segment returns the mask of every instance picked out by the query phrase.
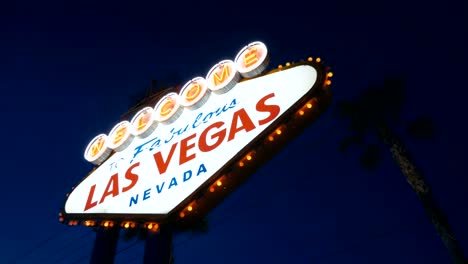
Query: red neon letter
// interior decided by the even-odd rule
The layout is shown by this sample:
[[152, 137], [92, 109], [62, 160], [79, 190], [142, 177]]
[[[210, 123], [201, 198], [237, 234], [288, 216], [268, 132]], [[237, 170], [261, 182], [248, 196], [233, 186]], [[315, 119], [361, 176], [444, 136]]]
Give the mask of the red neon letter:
[[176, 147], [178, 142], [177, 142], [173, 144], [169, 153], [168, 156], [167, 160], [165, 162], [162, 156], [161, 152], [158, 152], [153, 155], [154, 158], [159, 172], [160, 174], [161, 175], [166, 172], [168, 166], [170, 162]]
[[194, 153], [191, 155], [187, 156], [187, 151], [195, 147], [195, 143], [188, 145], [188, 141], [196, 137], [196, 133], [195, 133], [182, 140], [181, 141], [180, 152], [180, 156], [179, 165], [181, 165], [195, 158], [196, 157], [196, 153]]
[[199, 149], [203, 152], [208, 152], [214, 149], [220, 145], [224, 139], [226, 135], [226, 129], [223, 129], [215, 133], [211, 136], [211, 140], [217, 138], [216, 142], [212, 145], [208, 145], [206, 141], [208, 132], [213, 128], [219, 128], [224, 125], [224, 122], [215, 122], [204, 130], [200, 136], [199, 141]]
[[273, 93], [271, 93], [260, 99], [256, 105], [256, 110], [260, 112], [269, 112], [269, 116], [268, 117], [264, 119], [259, 121], [259, 125], [263, 125], [271, 121], [277, 117], [280, 111], [280, 107], [277, 105], [267, 105], [266, 106], [265, 101], [273, 97], [276, 95]]
[[132, 172], [133, 168], [134, 168], [140, 165], [140, 163], [138, 162], [134, 164], [126, 171], [125, 178], [131, 181], [131, 183], [127, 186], [122, 189], [122, 193], [127, 191], [134, 187], [138, 180], [138, 175], [133, 173]]
[[[110, 178], [107, 186], [104, 193], [103, 194], [99, 203], [103, 203], [106, 197], [112, 194], [113, 197], [117, 196], [119, 194], [118, 183], [118, 174], [115, 174], [110, 177]], [[110, 190], [108, 189], [113, 188]]]
[[[235, 134], [242, 130], [246, 130], [246, 132], [248, 132], [256, 128], [255, 127], [255, 126], [245, 110], [245, 109], [242, 108], [234, 113], [233, 116], [233, 121], [230, 128], [228, 139], [228, 141], [230, 141], [235, 138]], [[242, 125], [243, 126], [237, 127], [237, 121], [239, 117]]]
[[97, 205], [97, 201], [91, 202], [93, 197], [96, 186], [95, 184], [91, 186], [87, 201], [85, 206], [84, 211], [86, 211], [92, 208]]

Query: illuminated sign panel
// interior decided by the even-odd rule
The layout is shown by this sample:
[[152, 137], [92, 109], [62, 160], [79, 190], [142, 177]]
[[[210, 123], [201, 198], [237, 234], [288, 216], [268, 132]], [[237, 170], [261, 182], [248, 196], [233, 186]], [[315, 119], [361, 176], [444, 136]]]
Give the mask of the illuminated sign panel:
[[269, 55], [266, 46], [260, 42], [252, 42], [239, 51], [234, 61], [223, 60], [211, 68], [205, 78], [197, 77], [190, 80], [178, 91], [155, 97], [158, 101], [154, 106], [141, 109], [129, 121], [122, 121], [115, 125], [108, 135], [101, 134], [93, 138], [87, 146], [84, 156], [86, 160], [98, 166], [69, 194], [59, 220], [75, 226], [81, 221], [86, 226], [100, 225], [105, 228], [113, 226], [115, 220], [120, 221], [120, 226], [126, 228], [134, 227], [137, 221], [144, 228], [155, 230], [159, 224], [150, 221], [174, 221], [179, 224], [187, 223], [205, 214], [237, 185], [254, 172], [256, 168], [269, 159], [303, 128], [318, 116], [328, 104], [330, 97], [328, 86], [332, 83], [328, 78], [332, 76], [320, 63], [320, 58], [313, 59], [294, 65], [287, 63], [285, 68], [281, 66], [262, 76], [269, 62]]
[[[154, 108], [154, 120], [161, 121], [151, 132], [144, 137], [135, 136], [122, 151], [117, 151], [78, 185], [69, 196], [65, 206], [65, 212], [69, 214], [166, 214], [175, 208], [232, 160], [264, 131], [309, 92], [317, 81], [317, 70], [309, 65], [296, 66], [285, 70], [237, 83], [238, 78], [235, 63], [231, 61], [224, 61], [212, 67], [206, 79], [200, 78], [189, 81], [183, 88], [179, 94], [171, 93], [162, 98]], [[139, 117], [140, 111], [126, 128], [143, 129], [153, 125], [151, 117]], [[125, 140], [125, 132], [121, 126], [117, 125], [108, 138], [100, 137], [111, 144], [119, 140]], [[86, 155], [94, 154], [96, 156], [108, 146], [95, 138], [87, 148]], [[255, 59], [248, 54], [241, 57], [253, 64], [266, 58], [256, 55]]]

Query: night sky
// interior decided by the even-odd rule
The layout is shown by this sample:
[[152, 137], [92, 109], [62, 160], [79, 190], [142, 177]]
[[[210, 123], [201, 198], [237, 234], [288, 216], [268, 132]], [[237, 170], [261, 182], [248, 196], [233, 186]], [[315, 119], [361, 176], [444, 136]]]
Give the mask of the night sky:
[[[58, 214], [65, 201], [65, 195], [94, 167], [82, 158], [86, 146], [95, 135], [108, 132], [154, 79], [182, 85], [193, 77], [204, 76], [213, 65], [224, 59], [232, 59], [243, 46], [253, 41], [263, 41], [270, 50], [271, 61], [269, 69], [308, 57], [320, 57], [334, 74], [332, 104], [325, 113], [208, 215], [209, 231], [205, 234], [179, 234], [174, 239], [175, 263], [450, 263], [449, 255], [427, 218], [421, 205], [387, 151], [383, 152], [382, 166], [374, 171], [363, 170], [359, 163], [360, 148], [356, 147], [345, 153], [338, 152], [339, 141], [349, 134], [346, 123], [335, 118], [336, 102], [356, 99], [365, 88], [381, 85], [387, 76], [403, 76], [406, 81], [406, 101], [401, 113], [401, 126], [396, 129], [432, 189], [437, 203], [445, 213], [457, 239], [468, 257], [468, 183], [466, 170], [467, 128], [465, 124], [466, 72], [466, 13], [459, 2], [446, 2], [408, 6], [407, 1], [356, 3], [313, 3], [287, 1], [276, 4], [256, 2], [213, 3], [205, 6], [172, 2], [131, 4], [82, 2], [18, 2], [0, 7], [0, 80], [3, 148], [0, 163], [2, 169], [0, 263], [88, 263], [95, 235], [90, 228], [62, 225], [58, 220]], [[431, 116], [436, 133], [430, 140], [413, 140], [405, 135], [404, 125], [422, 115]], [[120, 241], [117, 250], [116, 263], [141, 263], [144, 243], [136, 240]]]

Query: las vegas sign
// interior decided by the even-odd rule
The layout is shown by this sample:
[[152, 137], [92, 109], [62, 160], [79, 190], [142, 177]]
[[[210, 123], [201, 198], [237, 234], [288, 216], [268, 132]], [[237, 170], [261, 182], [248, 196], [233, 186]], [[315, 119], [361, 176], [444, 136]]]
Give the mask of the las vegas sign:
[[[332, 73], [327, 71], [319, 59], [290, 64], [265, 73], [269, 60], [268, 48], [262, 42], [253, 42], [241, 49], [234, 60], [224, 60], [211, 67], [206, 77], [197, 77], [190, 80], [177, 92], [170, 92], [162, 95], [154, 106], [143, 107], [129, 120], [120, 121], [108, 134], [99, 134], [91, 140], [85, 151], [84, 158], [97, 166], [68, 195], [60, 220], [66, 219], [75, 225], [79, 220], [90, 224], [96, 221], [171, 221], [192, 214], [206, 212], [225, 195], [209, 197], [209, 193], [214, 193], [221, 186], [226, 190], [227, 182], [236, 187], [236, 176], [252, 174], [254, 170], [271, 157], [275, 144], [284, 147], [280, 140], [275, 140], [290, 129], [293, 136], [294, 127], [302, 127], [318, 116], [309, 113], [325, 107], [329, 99], [328, 87]], [[254, 160], [258, 160], [256, 167]]]

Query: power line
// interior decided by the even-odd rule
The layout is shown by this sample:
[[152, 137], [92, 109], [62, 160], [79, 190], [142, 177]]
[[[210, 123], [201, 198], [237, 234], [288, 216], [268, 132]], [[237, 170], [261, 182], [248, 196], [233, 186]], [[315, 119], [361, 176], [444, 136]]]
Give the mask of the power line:
[[[89, 243], [85, 240], [81, 240], [82, 242], [84, 241], [84, 243], [79, 243], [77, 247], [73, 247], [70, 251], [64, 252], [64, 253], [60, 255], [60, 257], [55, 259], [53, 262], [48, 262], [51, 263], [58, 263], [63, 260], [70, 256], [70, 252], [74, 252], [75, 253], [79, 251], [79, 249], [81, 249], [87, 246], [92, 245], [92, 243]], [[73, 243], [69, 243], [67, 246], [75, 245]], [[74, 240], [73, 242], [75, 242]]]
[[[131, 256], [130, 257], [126, 259], [124, 259], [123, 258], [122, 263], [131, 263], [131, 261], [132, 261], [139, 257], [142, 257], [142, 254], [136, 254], [130, 255], [132, 254], [126, 254]], [[138, 243], [141, 241], [137, 241], [139, 242], [137, 243], [136, 244], [132, 246], [132, 248], [137, 249], [138, 249], [138, 248], [134, 246], [141, 245], [142, 245], [142, 243]], [[143, 249], [144, 251], [144, 248]], [[144, 255], [144, 252], [143, 253]]]
[[[81, 239], [87, 235], [93, 234], [93, 232], [86, 232], [83, 234], [80, 235], [82, 236], [75, 237], [75, 239], [64, 246], [57, 250], [56, 251], [62, 253], [59, 258], [56, 258], [53, 262], [49, 261], [49, 263], [58, 263], [62, 260], [67, 257], [70, 257], [70, 251], [76, 252], [78, 251], [76, 250], [83, 248], [88, 244], [89, 244], [87, 240], [85, 239]], [[72, 246], [74, 245], [78, 245], [78, 247], [74, 247], [69, 251], [65, 252], [63, 250]], [[76, 243], [77, 239], [79, 241], [81, 241], [81, 243]]]
[[24, 253], [15, 258], [15, 260], [12, 260], [11, 263], [16, 263], [21, 260], [30, 255], [37, 250], [41, 248], [53, 239], [69, 229], [69, 227], [68, 225], [65, 229], [57, 231], [57, 232], [53, 234], [49, 237], [45, 239], [40, 242]]
[[117, 255], [137, 245], [139, 242], [137, 239], [135, 242], [128, 246], [124, 248], [119, 250], [120, 251], [117, 251], [115, 255]]

